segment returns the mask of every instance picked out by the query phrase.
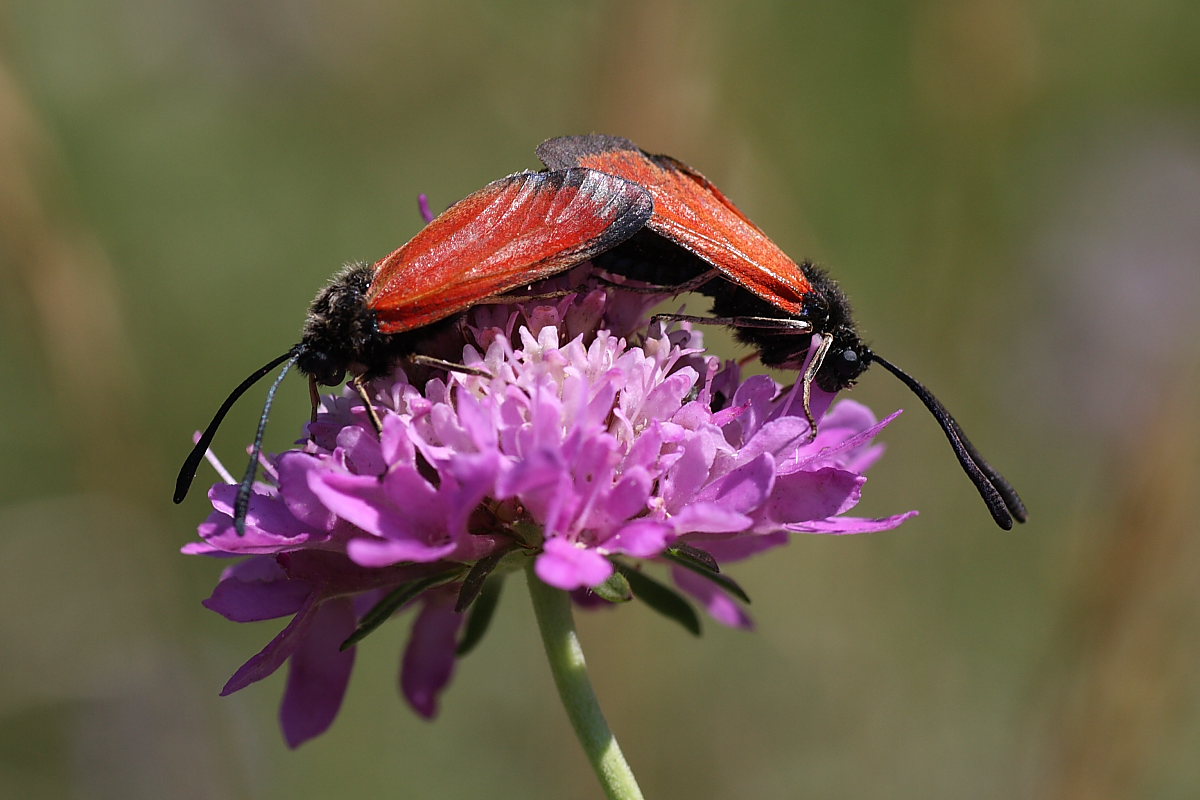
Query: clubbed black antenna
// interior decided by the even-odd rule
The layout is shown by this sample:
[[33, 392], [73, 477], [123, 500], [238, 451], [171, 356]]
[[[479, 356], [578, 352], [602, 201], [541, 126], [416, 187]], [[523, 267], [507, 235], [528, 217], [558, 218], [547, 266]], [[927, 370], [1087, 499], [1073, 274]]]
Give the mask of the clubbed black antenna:
[[239, 537], [245, 534], [245, 524], [250, 498], [257, 473], [266, 426], [276, 393], [283, 380], [300, 355], [300, 348], [298, 347], [289, 352], [290, 357], [268, 390], [263, 409], [254, 439], [246, 472], [239, 486], [234, 507], [234, 524]]
[[181, 503], [187, 496], [199, 465], [210, 445], [222, 421], [239, 398], [252, 386], [278, 365], [290, 359], [294, 361], [299, 353], [299, 345], [260, 367], [233, 390], [217, 411], [181, 467], [177, 479], [174, 497], [174, 503]]
[[932, 393], [925, 386], [902, 370], [877, 354], [872, 353], [870, 359], [880, 364], [905, 384], [924, 404], [934, 417], [944, 432], [963, 470], [976, 487], [996, 523], [1005, 530], [1013, 528], [1013, 520], [1023, 523], [1027, 520], [1026, 508], [1015, 490], [1002, 475], [987, 463], [970, 442], [955, 419]]

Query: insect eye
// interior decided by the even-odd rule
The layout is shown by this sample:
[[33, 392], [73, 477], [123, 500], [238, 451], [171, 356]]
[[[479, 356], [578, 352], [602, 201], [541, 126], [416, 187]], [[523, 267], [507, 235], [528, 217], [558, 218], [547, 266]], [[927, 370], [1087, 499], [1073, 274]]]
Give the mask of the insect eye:
[[847, 385], [861, 374], [865, 368], [869, 357], [869, 351], [863, 351], [853, 347], [849, 347], [832, 354], [829, 370], [843, 385]]
[[340, 362], [328, 353], [317, 350], [309, 349], [302, 354], [299, 361], [299, 365], [302, 370], [316, 379], [321, 385], [332, 386], [340, 385], [345, 376], [344, 362]]

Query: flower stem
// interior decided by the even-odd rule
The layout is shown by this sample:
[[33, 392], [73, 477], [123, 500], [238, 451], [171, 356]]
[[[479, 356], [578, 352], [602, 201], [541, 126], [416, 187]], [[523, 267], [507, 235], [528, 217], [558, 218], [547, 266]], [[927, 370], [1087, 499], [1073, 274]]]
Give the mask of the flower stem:
[[604, 717], [586, 671], [585, 661], [574, 626], [570, 597], [566, 592], [544, 583], [535, 575], [532, 559], [527, 569], [529, 591], [550, 666], [562, 701], [578, 738], [602, 785], [609, 800], [642, 800], [643, 795]]

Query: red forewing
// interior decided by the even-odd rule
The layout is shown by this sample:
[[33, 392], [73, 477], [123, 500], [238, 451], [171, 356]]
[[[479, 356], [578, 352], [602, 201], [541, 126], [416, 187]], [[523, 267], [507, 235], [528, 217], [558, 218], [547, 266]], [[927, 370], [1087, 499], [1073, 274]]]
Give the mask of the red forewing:
[[654, 199], [654, 211], [647, 227], [701, 257], [737, 283], [786, 312], [802, 314], [804, 297], [812, 291], [812, 286], [798, 265], [752, 222], [718, 189], [698, 172], [670, 157], [647, 154], [628, 140], [618, 137], [591, 135], [550, 139], [538, 146], [537, 155], [551, 170], [583, 166], [622, 177], [646, 187]]
[[654, 205], [648, 190], [622, 177], [581, 167], [558, 170], [520, 173], [498, 180], [460, 201], [430, 223], [409, 242], [379, 262], [366, 301], [376, 313], [380, 332], [391, 334], [411, 330], [449, 316], [491, 296], [522, 286], [562, 271], [624, 241], [647, 223]]

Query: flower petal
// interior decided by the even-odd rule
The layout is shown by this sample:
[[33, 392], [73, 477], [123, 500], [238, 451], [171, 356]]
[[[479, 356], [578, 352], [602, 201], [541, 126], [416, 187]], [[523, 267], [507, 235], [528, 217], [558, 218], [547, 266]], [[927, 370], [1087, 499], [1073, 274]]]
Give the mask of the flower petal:
[[747, 463], [713, 481], [697, 495], [697, 499], [718, 502], [731, 510], [746, 513], [756, 509], [770, 498], [775, 498], [780, 493], [773, 493], [776, 476], [774, 459], [765, 453]]
[[849, 466], [856, 456], [856, 452], [865, 446], [881, 431], [903, 412], [898, 410], [882, 420], [850, 435], [847, 429], [836, 429], [819, 434], [815, 443], [818, 449], [808, 451], [808, 455], [797, 463], [796, 469], [812, 469], [818, 466], [828, 465], [843, 466], [857, 472], [864, 470]]
[[261, 651], [253, 656], [238, 669], [222, 689], [221, 695], [225, 696], [237, 691], [272, 674], [292, 655], [311, 624], [312, 613], [320, 602], [315, 595], [311, 595], [287, 626]]
[[420, 542], [399, 540], [387, 540], [362, 537], [353, 539], [347, 545], [347, 554], [355, 563], [365, 567], [383, 567], [405, 562], [429, 563], [447, 558], [458, 549], [458, 543], [451, 541], [438, 546], [431, 546]]
[[671, 522], [677, 534], [698, 533], [736, 533], [750, 528], [753, 523], [752, 516], [733, 510], [718, 502], [695, 502], [684, 507], [682, 511], [671, 518]]
[[410, 638], [403, 657], [400, 683], [403, 694], [417, 713], [428, 719], [437, 715], [439, 696], [451, 680], [456, 663], [456, 650], [459, 630], [464, 620], [464, 615], [453, 610], [458, 592], [456, 586], [453, 591], [445, 589], [426, 592], [423, 605], [413, 624]]
[[358, 427], [348, 427], [339, 432], [334, 457], [340, 461], [345, 469], [354, 474], [380, 476], [386, 471], [388, 463], [384, 458], [379, 436], [372, 431], [368, 431]]
[[907, 520], [918, 515], [918, 511], [914, 510], [883, 518], [860, 518], [840, 516], [822, 520], [816, 520], [785, 526], [787, 530], [803, 533], [810, 533], [839, 535], [875, 532], [894, 529]]
[[756, 533], [752, 536], [727, 536], [700, 534], [686, 537], [685, 541], [701, 547], [722, 564], [741, 560], [773, 548], [788, 544], [791, 538], [785, 530], [769, 533]]
[[305, 636], [290, 660], [288, 678], [280, 711], [280, 721], [288, 747], [294, 748], [325, 731], [333, 722], [343, 701], [355, 658], [355, 648], [339, 649], [342, 642], [354, 631], [356, 620], [352, 599], [336, 598], [322, 603], [313, 613]]
[[255, 556], [226, 571], [210, 596], [201, 604], [235, 622], [261, 621], [296, 613], [313, 591], [313, 585], [306, 581], [290, 579], [271, 556]]
[[[226, 569], [205, 606], [238, 622], [294, 615], [281, 632], [232, 676], [224, 693], [238, 690], [291, 662], [280, 717], [288, 745], [296, 746], [327, 729], [341, 705], [355, 656], [339, 649], [358, 619], [389, 596], [419, 607], [403, 659], [399, 687], [418, 714], [431, 718], [454, 673], [461, 616], [453, 611], [461, 575], [513, 544], [514, 533], [525, 544], [542, 539], [533, 568], [541, 581], [586, 599], [615, 572], [612, 557], [658, 559], [676, 539], [701, 547], [723, 564], [779, 547], [798, 533], [844, 534], [893, 528], [916, 512], [875, 519], [843, 517], [860, 500], [864, 471], [883, 450], [871, 440], [892, 418], [877, 423], [869, 409], [814, 388], [811, 409], [821, 428], [811, 441], [801, 383], [784, 390], [766, 375], [742, 381], [739, 367], [704, 353], [702, 334], [686, 323], [645, 327], [653, 297], [603, 288], [545, 301], [476, 308], [423, 343], [422, 352], [484, 366], [484, 375], [449, 372], [414, 386], [400, 368], [370, 381], [366, 389], [383, 425], [377, 435], [363, 401], [350, 387], [322, 401], [322, 410], [297, 449], [264, 459], [264, 481], [254, 486], [244, 537], [232, 529], [236, 486], [217, 486], [211, 494], [214, 510], [186, 552], [217, 556], [251, 555]], [[750, 628], [748, 613], [720, 586], [688, 570], [674, 569], [674, 582], [727, 626]], [[545, 284], [577, 289], [587, 282], [591, 268], [584, 265]], [[407, 584], [424, 594], [393, 594]]]
[[673, 463], [664, 479], [662, 493], [666, 510], [671, 513], [681, 512], [688, 502], [692, 502], [710, 478], [717, 446], [710, 436], [688, 438], [684, 443], [677, 460]]
[[783, 417], [766, 422], [738, 452], [737, 463], [741, 464], [746, 463], [763, 453], [770, 454], [777, 463], [782, 463], [789, 459], [794, 459], [797, 453], [806, 450], [809, 445], [808, 435], [810, 431], [807, 421], [802, 417]]
[[281, 454], [277, 462], [280, 496], [290, 514], [298, 520], [316, 530], [331, 531], [335, 523], [336, 517], [320, 500], [312, 490], [312, 483], [329, 465], [311, 454], [295, 451]]
[[613, 565], [605, 558], [594, 550], [579, 546], [561, 537], [550, 537], [543, 543], [543, 553], [538, 555], [535, 565], [535, 572], [542, 581], [552, 586], [569, 591], [601, 584], [611, 576], [614, 570]]
[[724, 625], [749, 631], [754, 628], [753, 620], [740, 604], [713, 582], [689, 570], [678, 567], [672, 567], [671, 574], [673, 580], [678, 587], [699, 601], [713, 618]]
[[617, 530], [616, 534], [604, 542], [604, 548], [611, 552], [621, 552], [635, 557], [648, 558], [660, 554], [671, 540], [675, 538], [675, 527], [667, 523], [650, 520], [637, 520]]
[[773, 494], [758, 516], [760, 528], [763, 524], [784, 525], [812, 520], [821, 520], [840, 514], [857, 504], [866, 477], [830, 466], [813, 472], [798, 472], [778, 477], [779, 491]]

